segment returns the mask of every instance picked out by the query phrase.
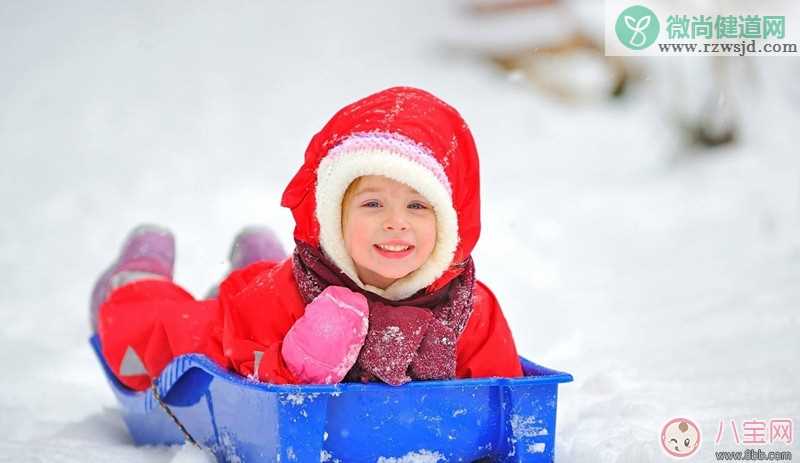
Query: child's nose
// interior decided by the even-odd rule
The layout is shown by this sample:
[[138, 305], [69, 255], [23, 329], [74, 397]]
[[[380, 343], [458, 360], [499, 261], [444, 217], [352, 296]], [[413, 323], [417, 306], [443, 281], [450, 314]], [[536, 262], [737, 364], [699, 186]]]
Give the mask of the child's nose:
[[399, 231], [403, 231], [408, 229], [408, 223], [404, 216], [403, 216], [402, 212], [391, 211], [387, 217], [384, 223], [384, 227], [386, 230]]
[[387, 230], [398, 231], [403, 231], [407, 229], [408, 227], [407, 223], [406, 223], [402, 221], [392, 220], [388, 220], [385, 224], [385, 229]]

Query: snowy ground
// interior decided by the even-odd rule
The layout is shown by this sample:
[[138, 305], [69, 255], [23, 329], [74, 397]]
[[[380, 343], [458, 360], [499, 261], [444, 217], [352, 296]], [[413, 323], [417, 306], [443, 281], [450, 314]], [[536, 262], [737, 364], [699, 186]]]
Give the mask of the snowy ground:
[[[711, 461], [718, 421], [791, 417], [800, 422], [800, 163], [795, 144], [800, 121], [797, 59], [754, 59], [760, 91], [747, 94], [743, 142], [703, 157], [681, 147], [649, 89], [666, 75], [654, 71], [627, 101], [580, 107], [562, 105], [470, 58], [448, 56], [440, 45], [448, 26], [448, 6], [435, 2], [400, 2], [389, 12], [375, 2], [315, 3], [293, 11], [283, 4], [170, 2], [111, 3], [3, 3], [0, 7], [0, 275], [0, 461], [105, 462], [202, 462], [190, 449], [132, 447], [110, 391], [88, 346], [87, 300], [93, 280], [115, 253], [128, 228], [145, 220], [169, 225], [178, 235], [177, 280], [198, 295], [225, 273], [227, 248], [238, 228], [249, 223], [272, 223], [289, 244], [291, 215], [279, 207], [279, 194], [300, 163], [307, 140], [340, 106], [374, 91], [399, 83], [429, 89], [457, 107], [471, 125], [482, 157], [483, 233], [475, 254], [479, 277], [495, 290], [515, 333], [521, 353], [538, 362], [573, 374], [576, 382], [560, 387], [557, 460], [564, 463], [668, 461], [657, 443], [661, 425], [672, 417], [685, 416], [699, 423], [705, 441], [695, 461]], [[727, 433], [719, 449], [739, 449]]]

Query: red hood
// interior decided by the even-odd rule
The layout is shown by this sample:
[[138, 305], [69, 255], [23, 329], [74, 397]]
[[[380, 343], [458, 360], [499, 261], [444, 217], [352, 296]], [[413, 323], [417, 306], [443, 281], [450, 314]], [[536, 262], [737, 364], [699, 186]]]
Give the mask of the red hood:
[[458, 216], [459, 241], [450, 269], [427, 288], [429, 292], [442, 287], [463, 270], [461, 265], [470, 255], [479, 237], [480, 225], [479, 161], [473, 138], [468, 127], [456, 110], [430, 93], [410, 87], [394, 87], [366, 97], [341, 109], [330, 120], [311, 140], [306, 150], [304, 163], [285, 189], [280, 205], [291, 209], [296, 224], [294, 238], [314, 246], [319, 246], [319, 224], [315, 215], [316, 205], [314, 191], [318, 166], [330, 150], [352, 134], [368, 132], [386, 132], [399, 134], [427, 147], [444, 169], [452, 188], [452, 204]]

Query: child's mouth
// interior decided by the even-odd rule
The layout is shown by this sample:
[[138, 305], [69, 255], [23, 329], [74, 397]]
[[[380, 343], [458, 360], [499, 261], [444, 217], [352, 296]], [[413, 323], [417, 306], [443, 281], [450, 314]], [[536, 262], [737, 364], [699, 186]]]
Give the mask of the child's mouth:
[[404, 246], [400, 245], [379, 245], [375, 244], [373, 246], [375, 249], [381, 256], [392, 259], [400, 259], [405, 257], [411, 254], [414, 249], [414, 245], [408, 245]]

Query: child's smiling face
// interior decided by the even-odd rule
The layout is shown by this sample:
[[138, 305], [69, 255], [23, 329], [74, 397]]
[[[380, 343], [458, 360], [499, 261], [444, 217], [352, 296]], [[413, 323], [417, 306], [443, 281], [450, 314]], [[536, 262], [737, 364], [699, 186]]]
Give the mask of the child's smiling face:
[[345, 194], [342, 206], [342, 231], [346, 249], [355, 264], [356, 272], [363, 283], [384, 289], [397, 280], [419, 268], [430, 257], [436, 242], [436, 216], [430, 203], [413, 189], [404, 184], [382, 176], [370, 175], [358, 178], [356, 186]]

